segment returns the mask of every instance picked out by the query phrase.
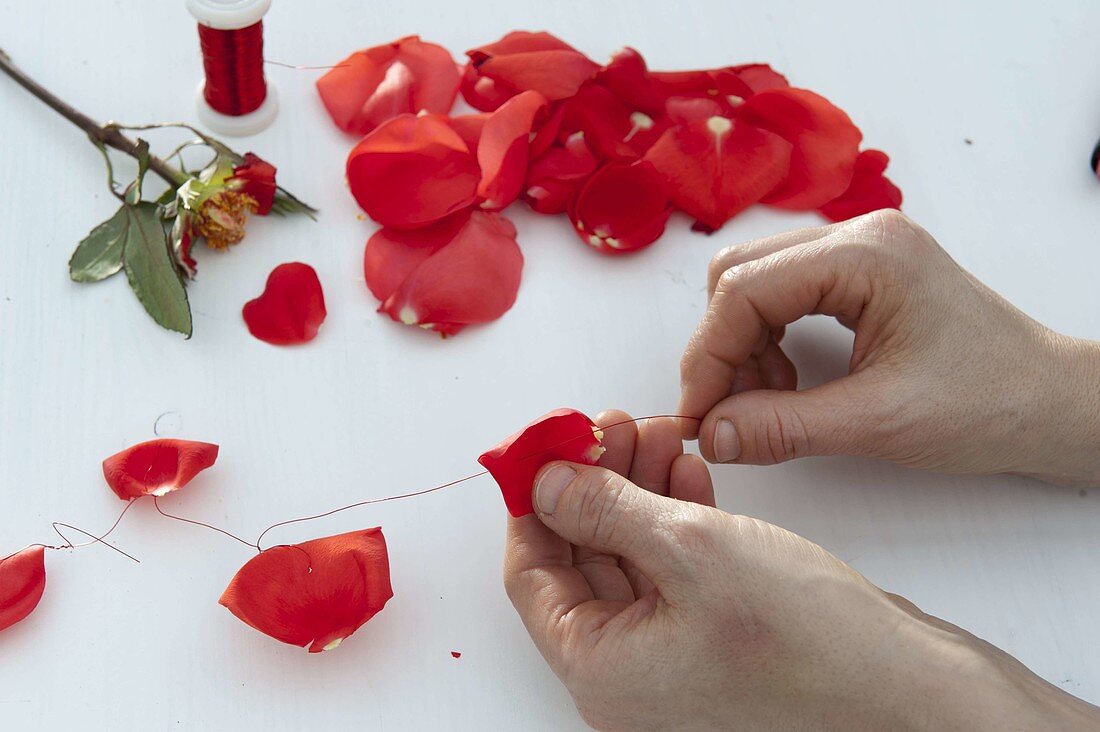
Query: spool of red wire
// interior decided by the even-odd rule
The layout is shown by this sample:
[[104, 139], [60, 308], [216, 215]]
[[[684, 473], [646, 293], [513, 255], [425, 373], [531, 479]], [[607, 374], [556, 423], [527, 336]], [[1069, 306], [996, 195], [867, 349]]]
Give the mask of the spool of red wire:
[[221, 134], [237, 136], [255, 134], [269, 125], [277, 114], [277, 101], [274, 90], [265, 79], [263, 61], [263, 18], [272, 0], [187, 0], [187, 8], [197, 20], [205, 77], [199, 91], [198, 108], [199, 116], [204, 125]]

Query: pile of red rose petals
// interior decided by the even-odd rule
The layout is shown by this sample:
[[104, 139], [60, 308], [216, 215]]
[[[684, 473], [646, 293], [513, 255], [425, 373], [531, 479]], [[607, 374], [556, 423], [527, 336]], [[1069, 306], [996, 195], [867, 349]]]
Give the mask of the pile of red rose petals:
[[[697, 71], [651, 72], [637, 50], [623, 49], [602, 67], [551, 34], [520, 31], [470, 51], [461, 73], [446, 49], [413, 36], [353, 53], [317, 81], [319, 95], [338, 128], [363, 137], [348, 156], [346, 172], [351, 192], [363, 210], [383, 228], [368, 241], [364, 258], [365, 281], [391, 319], [450, 335], [467, 325], [499, 318], [515, 301], [522, 265], [511, 223], [498, 213], [520, 198], [540, 214], [567, 214], [579, 239], [603, 253], [620, 254], [642, 249], [660, 237], [673, 210], [694, 217], [696, 230], [711, 232], [756, 202], [793, 211], [817, 211], [834, 221], [901, 204], [901, 191], [883, 175], [889, 158], [882, 151], [859, 148], [862, 134], [843, 111], [812, 91], [791, 87], [786, 78], [764, 63]], [[449, 115], [458, 93], [479, 113]]]

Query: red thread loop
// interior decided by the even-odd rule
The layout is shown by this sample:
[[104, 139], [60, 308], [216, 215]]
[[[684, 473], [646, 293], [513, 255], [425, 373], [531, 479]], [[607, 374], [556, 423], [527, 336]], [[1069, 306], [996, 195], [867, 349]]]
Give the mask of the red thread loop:
[[198, 29], [205, 73], [204, 98], [211, 108], [220, 113], [231, 116], [241, 116], [254, 111], [261, 106], [268, 94], [263, 71], [263, 31], [262, 20], [242, 29], [222, 30], [199, 24]]

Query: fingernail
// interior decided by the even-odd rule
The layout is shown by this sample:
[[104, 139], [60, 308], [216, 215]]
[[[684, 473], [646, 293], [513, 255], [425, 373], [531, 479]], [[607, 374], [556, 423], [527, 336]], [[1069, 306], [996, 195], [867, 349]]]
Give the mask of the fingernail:
[[545, 472], [538, 481], [535, 491], [536, 502], [540, 512], [546, 514], [552, 514], [555, 510], [561, 496], [566, 487], [577, 475], [576, 471], [566, 465], [557, 465]]
[[737, 459], [740, 455], [741, 450], [738, 435], [732, 422], [726, 419], [718, 419], [714, 434], [714, 451], [716, 460], [722, 463], [731, 462]]

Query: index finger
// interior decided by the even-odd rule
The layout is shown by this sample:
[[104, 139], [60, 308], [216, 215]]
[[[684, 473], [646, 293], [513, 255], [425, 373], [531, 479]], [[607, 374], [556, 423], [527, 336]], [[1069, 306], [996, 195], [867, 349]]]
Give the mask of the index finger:
[[[769, 331], [789, 324], [808, 314], [828, 314], [856, 321], [871, 293], [864, 265], [871, 248], [861, 241], [838, 243], [834, 235], [783, 250], [729, 269], [721, 276], [707, 311], [692, 337], [681, 362], [681, 397], [679, 414], [700, 419], [717, 403], [728, 396], [737, 367], [745, 362]], [[692, 440], [698, 435], [699, 422], [681, 419], [685, 437]]]

